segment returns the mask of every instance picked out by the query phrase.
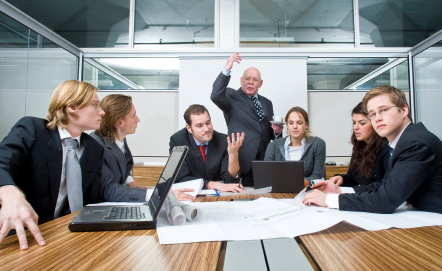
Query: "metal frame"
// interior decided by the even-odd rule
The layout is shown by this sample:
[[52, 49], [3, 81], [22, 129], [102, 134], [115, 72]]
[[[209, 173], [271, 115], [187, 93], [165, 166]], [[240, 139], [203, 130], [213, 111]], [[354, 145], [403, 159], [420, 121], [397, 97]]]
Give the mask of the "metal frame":
[[129, 43], [129, 47], [130, 49], [134, 48], [134, 37], [135, 11], [135, 1], [137, 0], [130, 0], [130, 4], [129, 23]]
[[409, 51], [411, 54], [411, 56], [415, 56], [416, 55], [440, 41], [442, 40], [442, 30], [440, 30], [428, 38], [418, 44], [410, 49]]
[[0, 11], [15, 20], [29, 28], [48, 39], [78, 57], [79, 57], [82, 50], [60, 36], [34, 19], [30, 17], [12, 5], [4, 1], [0, 1]]
[[353, 4], [354, 22], [354, 26], [355, 44], [355, 48], [360, 48], [360, 35], [359, 16], [359, 5], [358, 0], [353, 0]]
[[214, 13], [215, 11], [214, 18], [214, 49], [218, 49], [220, 46], [220, 17], [219, 13], [220, 9], [220, 0], [213, 0], [215, 1], [214, 6]]
[[78, 59], [78, 67], [77, 80], [79, 81], [83, 81], [83, 73], [84, 59], [84, 55], [81, 51], [80, 54], [80, 55]]
[[117, 72], [110, 68], [93, 59], [85, 59], [85, 61], [102, 71], [110, 75], [116, 79], [127, 85], [136, 90], [144, 90], [144, 89], [135, 84], [131, 81]]
[[408, 66], [409, 82], [409, 88], [410, 92], [409, 94], [410, 104], [410, 108], [413, 122], [415, 122], [416, 118], [415, 101], [414, 80], [413, 57], [411, 52], [409, 52], [408, 58], [408, 62], [409, 68]]

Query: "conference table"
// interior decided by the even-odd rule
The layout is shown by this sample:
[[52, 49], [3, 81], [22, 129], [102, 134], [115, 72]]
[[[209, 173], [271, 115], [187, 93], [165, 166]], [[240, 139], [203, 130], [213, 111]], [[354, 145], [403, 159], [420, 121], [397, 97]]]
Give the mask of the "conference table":
[[[95, 232], [69, 232], [68, 225], [77, 213], [74, 213], [41, 225], [40, 226], [47, 244], [41, 247], [37, 245], [31, 234], [27, 232], [29, 250], [20, 251], [16, 236], [7, 237], [0, 246], [0, 270], [47, 270], [51, 269], [62, 270], [222, 270], [226, 251], [226, 242], [209, 242], [169, 245], [160, 245], [156, 230], [138, 230]], [[295, 239], [314, 270], [442, 270], [442, 226], [425, 227], [408, 229], [392, 229], [377, 231], [367, 231], [346, 222], [341, 222], [323, 231], [296, 237]], [[234, 199], [256, 199], [260, 197], [283, 198], [292, 198], [297, 194], [285, 193], [271, 193], [260, 195], [235, 195], [219, 197], [197, 197], [196, 202], [227, 201]], [[289, 265], [286, 270], [297, 268]]]

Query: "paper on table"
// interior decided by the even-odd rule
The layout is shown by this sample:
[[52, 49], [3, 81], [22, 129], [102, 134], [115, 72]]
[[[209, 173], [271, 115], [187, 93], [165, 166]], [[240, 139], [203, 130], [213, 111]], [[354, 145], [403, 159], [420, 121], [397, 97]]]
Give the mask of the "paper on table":
[[197, 207], [179, 202], [180, 206], [182, 209], [187, 220], [192, 221], [199, 221], [201, 220], [203, 216], [203, 212], [198, 208]]
[[201, 189], [198, 194], [199, 195], [217, 195], [215, 190], [213, 189]]
[[165, 208], [168, 220], [170, 224], [175, 225], [181, 225], [185, 223], [186, 219], [186, 218], [180, 205], [179, 201], [177, 200], [173, 191], [169, 191], [169, 192], [165, 201]]
[[220, 196], [236, 195], [253, 194], [267, 194], [271, 192], [272, 188], [271, 186], [269, 187], [259, 189], [255, 189], [248, 187], [244, 187], [245, 192], [236, 193], [234, 192], [220, 192]]

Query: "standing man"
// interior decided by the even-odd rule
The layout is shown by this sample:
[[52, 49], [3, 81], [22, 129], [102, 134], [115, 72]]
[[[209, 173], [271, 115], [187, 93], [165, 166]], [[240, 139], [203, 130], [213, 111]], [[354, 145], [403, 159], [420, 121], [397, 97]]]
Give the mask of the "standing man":
[[211, 99], [223, 112], [228, 129], [228, 134], [244, 132], [247, 137], [239, 151], [239, 161], [241, 176], [244, 186], [254, 186], [253, 180], [252, 163], [253, 160], [263, 160], [267, 146], [272, 139], [282, 137], [283, 125], [269, 124], [273, 117], [273, 107], [272, 102], [263, 96], [257, 94], [263, 83], [259, 70], [252, 67], [245, 70], [241, 79], [241, 87], [237, 90], [227, 87], [230, 80], [230, 73], [233, 66], [234, 62], [240, 63], [241, 57], [237, 52], [228, 58], [226, 65], [213, 84], [213, 89], [211, 95]]
[[392, 213], [405, 202], [423, 211], [442, 213], [442, 143], [439, 138], [427, 130], [422, 123], [415, 124], [411, 123], [411, 116], [404, 93], [398, 88], [386, 86], [380, 86], [372, 89], [365, 95], [362, 102], [374, 129], [380, 136], [388, 139], [391, 149], [390, 174], [379, 182], [352, 188], [337, 187], [333, 182], [327, 181], [321, 182], [316, 185], [321, 187], [304, 196], [303, 204], [313, 203], [320, 206], [335, 208], [347, 211], [359, 211], [381, 213]]
[[203, 105], [193, 104], [184, 112], [184, 118], [187, 126], [170, 137], [170, 152], [175, 146], [188, 145], [189, 151], [181, 168], [176, 179], [176, 183], [201, 178], [204, 180], [204, 188], [211, 189], [215, 189], [222, 192], [244, 192], [243, 187], [238, 183], [239, 179], [237, 178], [239, 171], [238, 152], [244, 139], [244, 133], [240, 136], [239, 132], [236, 137], [232, 133], [232, 140], [224, 134], [214, 131], [209, 113]]

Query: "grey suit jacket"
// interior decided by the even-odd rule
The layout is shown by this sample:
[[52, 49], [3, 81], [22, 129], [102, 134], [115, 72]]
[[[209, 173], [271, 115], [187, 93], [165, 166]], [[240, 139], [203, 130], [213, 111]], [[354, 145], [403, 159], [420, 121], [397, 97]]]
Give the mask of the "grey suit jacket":
[[231, 176], [228, 170], [228, 156], [226, 135], [218, 132], [214, 131], [212, 140], [208, 144], [206, 158], [206, 162], [204, 163], [201, 153], [192, 135], [184, 128], [179, 131], [170, 137], [169, 147], [170, 146], [169, 152], [176, 146], [181, 146], [185, 145], [189, 147], [189, 151], [179, 172], [175, 182], [181, 182], [201, 178], [204, 180], [204, 188], [208, 181], [222, 181], [225, 183], [238, 183], [240, 179]]
[[[325, 169], [326, 149], [326, 145], [325, 141], [318, 137], [312, 136], [306, 138], [306, 144], [305, 142], [304, 152], [300, 160], [303, 161], [304, 172], [304, 176], [306, 180], [325, 178]], [[284, 145], [286, 138], [284, 138], [275, 140], [268, 145], [265, 155], [265, 161], [285, 161], [285, 152]]]
[[223, 112], [228, 129], [228, 134], [245, 132], [245, 139], [239, 151], [240, 173], [247, 173], [251, 170], [252, 162], [256, 157], [259, 150], [260, 156], [259, 160], [263, 160], [266, 148], [272, 138], [274, 140], [274, 134], [270, 122], [273, 118], [273, 107], [272, 102], [263, 96], [259, 95], [265, 116], [261, 122], [255, 108], [249, 96], [244, 93], [241, 88], [237, 90], [232, 89], [227, 87], [231, 77], [220, 73], [213, 85], [213, 89], [211, 95], [211, 99]]
[[103, 175], [103, 183], [107, 188], [108, 193], [107, 198], [109, 198], [116, 202], [121, 201], [126, 201], [130, 202], [132, 201], [145, 202], [146, 190], [135, 188], [130, 188], [124, 185], [127, 178], [131, 173], [134, 164], [132, 155], [125, 139], [124, 140], [126, 151], [126, 156], [116, 144], [117, 143], [112, 143], [106, 138], [102, 138], [93, 132], [89, 135], [104, 147]]

